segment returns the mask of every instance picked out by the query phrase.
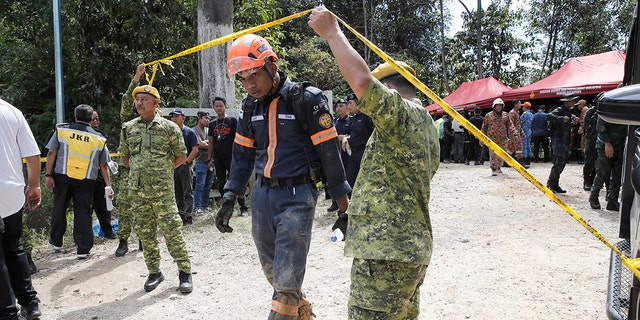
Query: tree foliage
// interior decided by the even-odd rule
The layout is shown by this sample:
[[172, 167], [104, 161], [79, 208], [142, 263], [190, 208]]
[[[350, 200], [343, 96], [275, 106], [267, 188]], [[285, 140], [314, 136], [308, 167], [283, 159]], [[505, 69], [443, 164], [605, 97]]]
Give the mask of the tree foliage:
[[[118, 114], [121, 96], [130, 81], [137, 63], [154, 61], [187, 49], [197, 44], [197, 0], [63, 0], [61, 4], [62, 47], [64, 76], [64, 109], [66, 119], [71, 122], [73, 108], [80, 103], [91, 104], [101, 113], [102, 128], [111, 138], [109, 143], [117, 143], [120, 124]], [[631, 0], [548, 0], [521, 0], [517, 8], [512, 0], [495, 0], [483, 11], [481, 44], [484, 76], [492, 75], [512, 87], [523, 85], [547, 75], [565, 62], [568, 58], [616, 49], [625, 49], [627, 34], [635, 2]], [[47, 140], [55, 125], [55, 93], [52, 6], [49, 0], [15, 0], [0, 2], [0, 89], [0, 97], [22, 109], [42, 147]], [[438, 1], [398, 0], [325, 0], [324, 5], [394, 58], [406, 60], [414, 66], [420, 79], [438, 94], [446, 95], [441, 58], [441, 30], [459, 26], [441, 25]], [[343, 81], [325, 42], [317, 37], [307, 25], [307, 18], [303, 17], [258, 33], [269, 40], [280, 57], [279, 66], [290, 74], [294, 80], [310, 80], [323, 89], [334, 90], [334, 96], [342, 96], [350, 90]], [[154, 83], [161, 91], [163, 107], [194, 107], [198, 105], [198, 55], [188, 55], [175, 60], [172, 66], [162, 65], [165, 74], [157, 73]], [[476, 34], [469, 15], [465, 13], [462, 30], [444, 41], [449, 72], [448, 76], [453, 89], [463, 82], [476, 79], [475, 48]], [[234, 0], [233, 29], [237, 31], [309, 9], [316, 4], [301, 0]], [[345, 29], [347, 37], [372, 68], [382, 61]], [[445, 6], [460, 6], [457, 1], [444, 1]], [[244, 90], [236, 90], [238, 96], [244, 95]], [[450, 23], [449, 17], [445, 16], [443, 21]]]
[[634, 1], [626, 0], [615, 1], [603, 0], [584, 1], [580, 0], [530, 0], [531, 5], [528, 14], [526, 34], [532, 40], [532, 43], [542, 49], [540, 72], [539, 77], [544, 77], [561, 66], [569, 58], [579, 56], [604, 52], [616, 49], [624, 50], [624, 46], [631, 20]]
[[[72, 121], [75, 106], [82, 103], [90, 104], [101, 114], [103, 131], [115, 139], [108, 139], [111, 143], [116, 142], [120, 126], [119, 116], [120, 100], [138, 64], [166, 57], [195, 45], [195, 1], [159, 0], [135, 1], [106, 0], [102, 1], [68, 0], [61, 2], [60, 13], [64, 86], [64, 113], [67, 121]], [[15, 0], [6, 8], [0, 29], [1, 38], [0, 53], [3, 57], [0, 61], [0, 96], [22, 109], [30, 123], [39, 143], [45, 144], [55, 124], [55, 86], [54, 77], [53, 22], [51, 2], [44, 0]], [[165, 75], [157, 75], [153, 84], [158, 87], [162, 95], [162, 104], [167, 107], [179, 106], [197, 99], [196, 56], [185, 56], [174, 67], [162, 66], [167, 71]]]

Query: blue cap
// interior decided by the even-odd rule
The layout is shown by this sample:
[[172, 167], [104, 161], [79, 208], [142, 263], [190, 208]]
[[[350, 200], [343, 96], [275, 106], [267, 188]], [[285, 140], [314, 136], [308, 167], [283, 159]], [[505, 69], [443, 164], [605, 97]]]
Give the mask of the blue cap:
[[169, 114], [170, 116], [174, 114], [180, 115], [184, 115], [184, 114], [181, 108], [174, 108]]

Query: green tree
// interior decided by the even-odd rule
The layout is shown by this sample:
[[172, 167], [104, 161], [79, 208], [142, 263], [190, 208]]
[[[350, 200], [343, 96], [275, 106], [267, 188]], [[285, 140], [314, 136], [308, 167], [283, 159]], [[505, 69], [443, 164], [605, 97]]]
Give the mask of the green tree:
[[[120, 126], [118, 114], [121, 96], [130, 80], [137, 63], [155, 60], [179, 52], [196, 44], [195, 27], [195, 0], [186, 1], [168, 0], [136, 1], [107, 0], [103, 1], [70, 0], [61, 2], [62, 51], [64, 80], [64, 113], [67, 121], [73, 121], [73, 110], [79, 103], [86, 103], [97, 109], [103, 120], [101, 129], [108, 134], [110, 147], [115, 150]], [[1, 9], [4, 14], [0, 24], [0, 54], [4, 57], [0, 62], [0, 96], [22, 109], [25, 113], [41, 146], [45, 144], [55, 125], [55, 94], [52, 21], [52, 8], [50, 2], [45, 0], [17, 0], [3, 3]], [[197, 99], [197, 63], [194, 55], [181, 58], [173, 67], [163, 66], [167, 74], [157, 74], [153, 84], [161, 91], [163, 107], [185, 106]]]
[[526, 34], [531, 39], [532, 43], [543, 48], [539, 76], [541, 78], [549, 74], [565, 63], [568, 58], [604, 52], [616, 49], [624, 49], [625, 40], [631, 18], [634, 1], [628, 0], [618, 1], [596, 0], [587, 2], [578, 0], [554, 0], [550, 1], [530, 0], [529, 5]]

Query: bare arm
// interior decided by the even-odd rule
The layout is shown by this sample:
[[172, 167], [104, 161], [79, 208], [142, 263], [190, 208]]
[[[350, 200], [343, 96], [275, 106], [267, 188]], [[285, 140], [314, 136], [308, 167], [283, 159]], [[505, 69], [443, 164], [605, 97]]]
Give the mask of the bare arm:
[[209, 166], [209, 170], [212, 170], [213, 168], [213, 148], [214, 138], [213, 136], [209, 136], [208, 139], [209, 143], [208, 144], [208, 154]]
[[186, 157], [187, 156], [183, 154], [178, 156], [175, 159], [174, 165], [174, 169], [180, 166], [185, 163]]
[[194, 160], [197, 155], [198, 151], [198, 145], [194, 146], [193, 146], [191, 151], [187, 157], [185, 161], [188, 163], [190, 163]]
[[40, 155], [36, 155], [25, 158], [27, 166], [27, 186], [25, 191], [27, 207], [30, 210], [35, 210], [39, 206], [41, 201], [40, 178]]
[[101, 177], [102, 176], [103, 178], [106, 186], [110, 186], [111, 185], [110, 176], [110, 172], [107, 163], [101, 163], [99, 164], [100, 168]]
[[340, 28], [338, 22], [333, 14], [323, 6], [312, 9], [308, 24], [320, 37], [326, 39], [336, 60], [342, 74], [344, 78], [358, 98], [361, 98], [368, 88], [373, 78], [369, 69], [365, 61], [351, 45]]
[[55, 184], [52, 176], [56, 157], [57, 153], [57, 151], [53, 150], [49, 150], [47, 154], [47, 160], [45, 168], [45, 174], [47, 174], [46, 179], [46, 187], [49, 191], [53, 191], [54, 187], [55, 189]]

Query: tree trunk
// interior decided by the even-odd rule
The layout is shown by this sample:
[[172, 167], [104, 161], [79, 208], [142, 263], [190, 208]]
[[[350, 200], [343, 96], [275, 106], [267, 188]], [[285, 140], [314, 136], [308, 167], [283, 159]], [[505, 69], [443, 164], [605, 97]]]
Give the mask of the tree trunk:
[[477, 69], [478, 79], [484, 78], [483, 77], [482, 54], [482, 10], [483, 12], [481, 0], [477, 0], [477, 5], [476, 31], [477, 32], [476, 36], [477, 64]]
[[[234, 83], [229, 74], [227, 68], [227, 54], [230, 42], [213, 47], [198, 52], [199, 70], [199, 107], [202, 109], [211, 109], [214, 97], [219, 96], [227, 99], [227, 105], [231, 107], [235, 105], [235, 90]], [[199, 0], [197, 10], [197, 18], [198, 43], [204, 43], [222, 36], [233, 32], [232, 22], [233, 14], [233, 0], [218, 0], [214, 1], [204, 0]]]
[[439, 0], [440, 10], [440, 19], [441, 25], [440, 29], [441, 43], [441, 54], [442, 62], [443, 80], [445, 89], [448, 95], [451, 92], [448, 79], [448, 71], [446, 59], [446, 51], [444, 29], [445, 29], [443, 11], [443, 0]]

